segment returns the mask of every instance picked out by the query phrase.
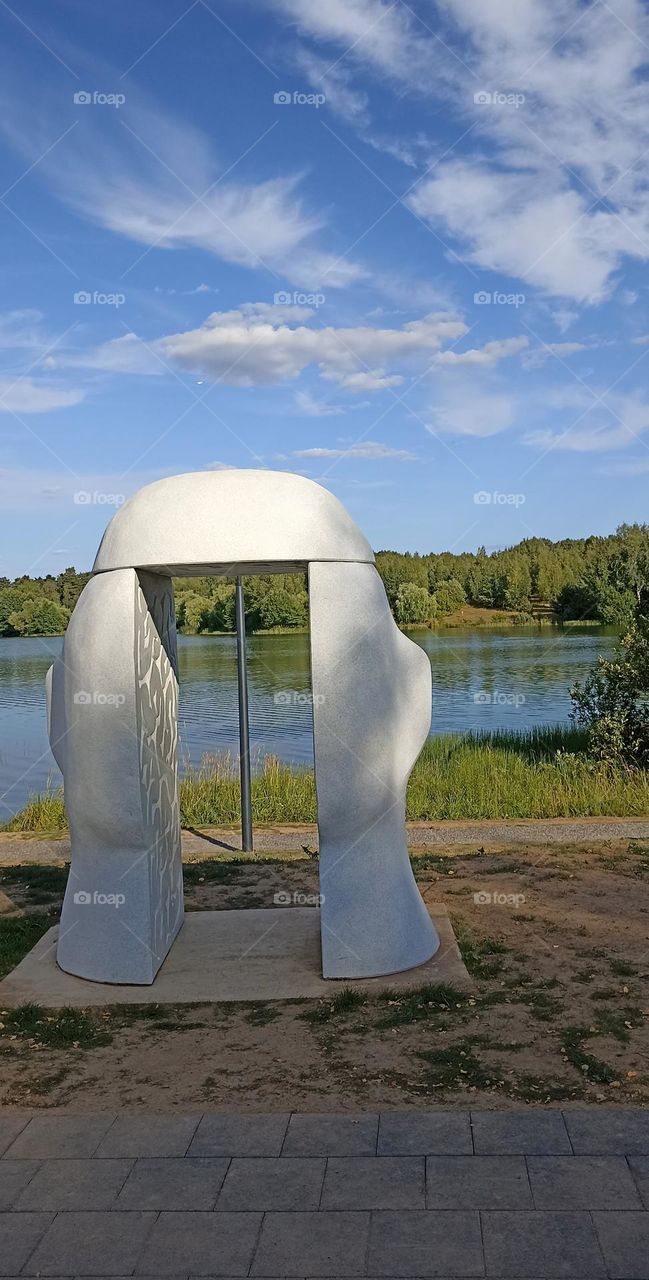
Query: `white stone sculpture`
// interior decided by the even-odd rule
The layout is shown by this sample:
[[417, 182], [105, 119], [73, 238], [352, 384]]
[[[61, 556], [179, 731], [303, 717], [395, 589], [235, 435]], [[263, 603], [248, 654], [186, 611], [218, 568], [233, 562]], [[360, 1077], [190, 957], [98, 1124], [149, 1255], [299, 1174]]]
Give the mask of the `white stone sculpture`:
[[50, 745], [63, 774], [72, 848], [71, 870], [62, 911], [57, 957], [60, 968], [82, 977], [112, 983], [151, 983], [183, 922], [183, 906], [177, 766], [177, 659], [172, 576], [307, 571], [309, 584], [315, 768], [319, 832], [323, 977], [360, 978], [391, 974], [426, 962], [440, 945], [412, 874], [405, 838], [405, 792], [408, 776], [428, 733], [431, 711], [431, 676], [428, 658], [394, 623], [369, 543], [331, 492], [299, 475], [259, 470], [226, 470], [173, 476], [143, 488], [119, 509], [105, 532], [90, 581], [79, 598], [66, 633], [62, 655], [47, 675]]

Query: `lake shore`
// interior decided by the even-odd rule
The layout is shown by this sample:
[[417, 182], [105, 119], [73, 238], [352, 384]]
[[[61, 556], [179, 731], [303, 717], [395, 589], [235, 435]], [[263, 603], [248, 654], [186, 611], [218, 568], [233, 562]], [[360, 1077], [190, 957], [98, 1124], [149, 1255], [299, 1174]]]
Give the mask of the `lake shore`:
[[[605, 766], [587, 757], [584, 734], [562, 726], [547, 726], [525, 732], [499, 731], [486, 734], [443, 735], [427, 740], [409, 779], [405, 814], [410, 821], [599, 817], [643, 817], [649, 813], [649, 772]], [[199, 768], [190, 770], [180, 783], [181, 818], [184, 828], [237, 825], [240, 819], [239, 780], [235, 762], [228, 756], [206, 756]], [[313, 771], [284, 764], [276, 756], [268, 755], [252, 780], [253, 819], [257, 823], [313, 823], [317, 817]], [[9, 831], [57, 832], [67, 828], [62, 790], [36, 794], [2, 829]]]

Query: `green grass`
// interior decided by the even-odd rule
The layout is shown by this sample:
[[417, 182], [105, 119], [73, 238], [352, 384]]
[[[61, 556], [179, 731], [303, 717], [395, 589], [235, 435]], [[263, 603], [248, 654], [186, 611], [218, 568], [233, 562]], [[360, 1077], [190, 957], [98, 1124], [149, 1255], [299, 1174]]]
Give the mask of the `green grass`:
[[51, 926], [53, 922], [45, 913], [18, 917], [0, 918], [0, 978], [11, 972]]
[[492, 979], [500, 975], [504, 966], [504, 957], [508, 949], [501, 941], [491, 938], [478, 939], [458, 920], [454, 920], [453, 925], [457, 942], [466, 967], [470, 975], [484, 980]]
[[[611, 768], [587, 758], [583, 733], [563, 726], [544, 726], [525, 732], [499, 731], [487, 734], [445, 735], [428, 739], [413, 770], [407, 791], [407, 816], [410, 820], [535, 818], [595, 816], [643, 816], [649, 813], [649, 772]], [[182, 822], [185, 827], [237, 825], [240, 819], [239, 782], [235, 759], [227, 756], [205, 757], [200, 768], [190, 771], [181, 781], [180, 793]], [[313, 822], [316, 818], [315, 788], [312, 771], [283, 764], [274, 756], [267, 756], [252, 782], [253, 820], [258, 824], [274, 822]], [[6, 830], [52, 832], [64, 830], [66, 822], [62, 793], [50, 791], [30, 798], [24, 809], [7, 824]]]
[[584, 1050], [583, 1043], [592, 1033], [588, 1027], [571, 1026], [564, 1029], [561, 1035], [561, 1044], [564, 1055], [570, 1064], [578, 1070], [582, 1072], [589, 1081], [599, 1083], [609, 1083], [615, 1079], [615, 1072], [608, 1064]]
[[0, 868], [0, 886], [7, 887], [10, 897], [12, 888], [20, 888], [27, 897], [30, 905], [39, 905], [50, 904], [61, 900], [66, 886], [69, 868], [65, 866], [61, 867], [35, 864], [20, 864], [12, 866]]
[[112, 1036], [96, 1017], [80, 1009], [66, 1008], [50, 1012], [31, 1002], [5, 1012], [3, 1019], [3, 1034], [51, 1048], [93, 1048], [111, 1043]]

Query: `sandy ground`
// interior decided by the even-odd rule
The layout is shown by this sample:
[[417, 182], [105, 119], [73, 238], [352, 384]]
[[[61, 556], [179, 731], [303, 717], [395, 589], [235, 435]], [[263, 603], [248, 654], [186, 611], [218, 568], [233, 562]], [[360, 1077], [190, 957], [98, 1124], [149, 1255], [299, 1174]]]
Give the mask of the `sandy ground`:
[[[475, 844], [480, 845], [547, 845], [616, 840], [649, 840], [649, 818], [585, 817], [577, 819], [555, 818], [551, 819], [453, 820], [422, 823], [408, 822], [406, 826], [409, 848], [445, 848], [451, 845]], [[47, 836], [34, 832], [2, 832], [0, 836], [0, 866], [27, 863], [61, 865], [70, 858], [70, 842], [67, 830]], [[300, 854], [306, 846], [317, 851], [318, 834], [316, 824], [282, 824], [257, 825], [254, 830], [254, 846], [257, 853], [292, 851]], [[241, 832], [233, 828], [204, 827], [185, 829], [182, 833], [182, 853], [184, 862], [211, 857], [220, 851], [236, 852], [241, 849]]]
[[[445, 901], [475, 985], [472, 993], [433, 988], [406, 995], [348, 996], [348, 987], [334, 1001], [285, 1001], [260, 1004], [115, 1007], [82, 1015], [73, 1025], [62, 1015], [0, 1013], [0, 1105], [32, 1108], [60, 1106], [72, 1110], [143, 1108], [153, 1109], [354, 1111], [378, 1108], [529, 1105], [535, 1103], [649, 1105], [649, 846], [640, 841], [613, 840], [560, 846], [451, 846], [415, 856], [416, 875], [425, 898]], [[214, 860], [186, 867], [188, 910], [272, 906], [276, 891], [317, 893], [317, 860], [292, 858], [281, 863], [236, 865]], [[13, 869], [0, 872], [0, 886], [19, 907], [56, 917], [61, 888], [43, 891]]]

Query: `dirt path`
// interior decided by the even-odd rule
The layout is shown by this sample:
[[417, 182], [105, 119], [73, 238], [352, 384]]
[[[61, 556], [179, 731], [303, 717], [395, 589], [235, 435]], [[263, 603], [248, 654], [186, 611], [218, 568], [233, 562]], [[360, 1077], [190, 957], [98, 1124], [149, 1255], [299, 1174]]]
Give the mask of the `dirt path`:
[[[490, 846], [563, 845], [624, 840], [649, 840], [649, 818], [622, 818], [599, 817], [574, 819], [528, 819], [464, 821], [445, 821], [425, 823], [407, 823], [408, 841], [411, 850], [467, 845]], [[36, 833], [0, 832], [0, 865], [31, 863], [60, 865], [71, 857], [68, 832], [49, 837]], [[305, 845], [310, 850], [317, 850], [317, 829], [315, 824], [270, 824], [255, 828], [254, 839], [256, 853], [303, 852]], [[184, 862], [212, 856], [217, 852], [239, 851], [241, 847], [240, 833], [234, 829], [208, 828], [183, 830], [182, 843]]]

